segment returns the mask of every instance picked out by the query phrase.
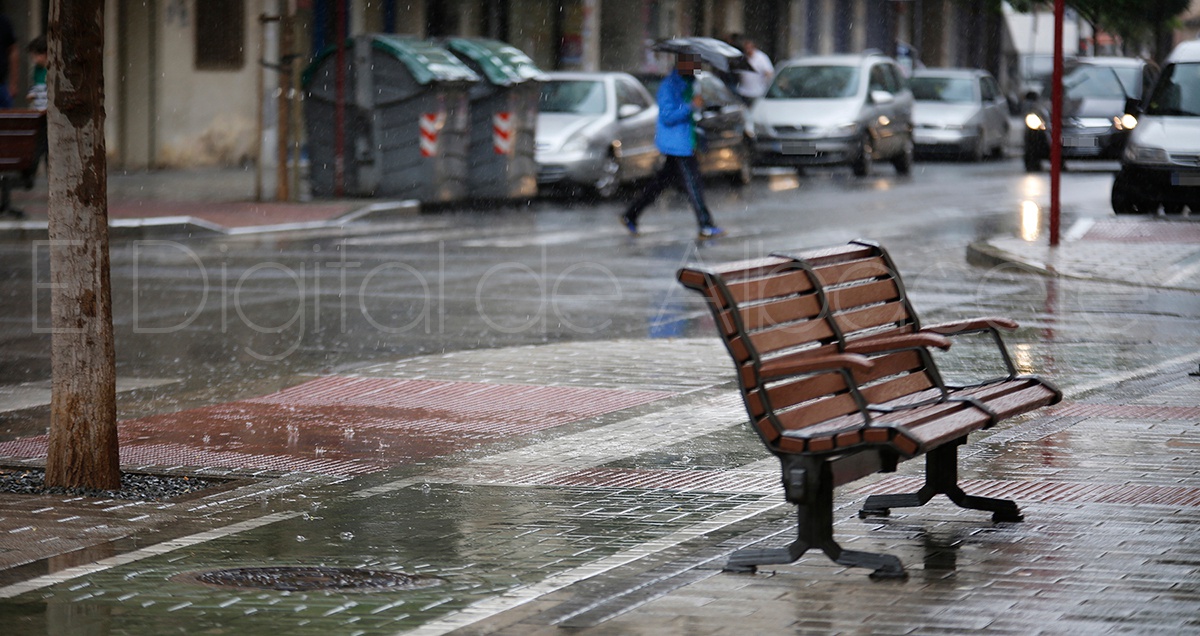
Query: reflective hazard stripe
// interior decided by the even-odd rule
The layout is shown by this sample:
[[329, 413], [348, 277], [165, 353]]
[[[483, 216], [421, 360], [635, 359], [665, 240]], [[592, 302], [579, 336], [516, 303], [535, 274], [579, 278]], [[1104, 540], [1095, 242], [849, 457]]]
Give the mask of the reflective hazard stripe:
[[501, 155], [512, 154], [513, 150], [513, 138], [514, 118], [512, 112], [498, 112], [493, 117], [493, 143], [495, 153]]
[[433, 157], [437, 153], [439, 133], [445, 122], [446, 116], [445, 111], [440, 111], [435, 113], [423, 113], [420, 118], [420, 148], [422, 157]]

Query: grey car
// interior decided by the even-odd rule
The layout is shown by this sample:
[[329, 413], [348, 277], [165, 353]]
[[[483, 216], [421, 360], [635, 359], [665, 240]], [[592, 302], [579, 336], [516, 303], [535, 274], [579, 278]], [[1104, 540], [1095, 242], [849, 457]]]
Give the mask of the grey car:
[[612, 197], [623, 183], [648, 176], [655, 170], [660, 155], [654, 143], [658, 107], [643, 85], [630, 74], [615, 72], [552, 72], [542, 85], [536, 135], [535, 158], [538, 165], [538, 183], [540, 188], [567, 187], [583, 187], [602, 198]]
[[913, 99], [906, 77], [893, 59], [874, 53], [857, 55], [816, 56], [790, 61], [780, 66], [766, 94], [754, 102], [750, 115], [757, 164], [794, 166], [801, 169], [807, 166], [850, 165], [857, 176], [870, 175], [874, 161], [890, 160], [899, 174], [910, 173], [914, 152], [912, 122]]
[[935, 68], [915, 70], [910, 82], [913, 98], [914, 143], [918, 154], [950, 154], [978, 161], [985, 156], [1002, 157], [1010, 128], [1007, 99], [1001, 94], [997, 81], [986, 71], [975, 69], [956, 69]]

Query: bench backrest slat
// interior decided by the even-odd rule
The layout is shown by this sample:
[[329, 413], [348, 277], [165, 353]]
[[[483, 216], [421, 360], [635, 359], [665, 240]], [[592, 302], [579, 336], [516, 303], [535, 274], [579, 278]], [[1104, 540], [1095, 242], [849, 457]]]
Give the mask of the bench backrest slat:
[[[827, 396], [806, 403], [803, 408], [794, 408], [790, 410], [776, 412], [776, 418], [782, 430], [799, 430], [838, 418], [853, 415], [859, 412], [859, 407], [850, 394], [840, 393]], [[854, 423], [862, 424], [861, 419], [856, 422], [847, 422], [847, 425]]]
[[0, 172], [24, 171], [34, 167], [39, 137], [45, 121], [45, 112], [33, 110], [0, 110]]

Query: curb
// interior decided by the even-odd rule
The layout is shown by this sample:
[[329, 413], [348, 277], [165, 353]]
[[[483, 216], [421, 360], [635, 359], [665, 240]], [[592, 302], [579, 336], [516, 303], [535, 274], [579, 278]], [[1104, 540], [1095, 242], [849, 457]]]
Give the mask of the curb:
[[1137, 281], [1115, 278], [1070, 273], [1055, 268], [1039, 261], [1028, 260], [984, 241], [968, 244], [965, 260], [971, 265], [988, 268], [1006, 265], [1017, 266], [1028, 273], [1047, 277], [1126, 286], [1138, 288], [1152, 288], [1167, 291], [1198, 292], [1197, 288], [1175, 285], [1158, 284], [1150, 285], [1145, 280]]
[[[422, 208], [418, 200], [403, 200], [373, 203], [330, 220], [228, 228], [194, 216], [149, 217], [130, 219], [109, 219], [109, 239], [130, 240], [198, 235], [220, 236], [233, 236], [342, 227], [353, 223], [387, 221], [419, 214]], [[0, 223], [0, 240], [24, 241], [49, 240], [48, 221], [11, 221]]]

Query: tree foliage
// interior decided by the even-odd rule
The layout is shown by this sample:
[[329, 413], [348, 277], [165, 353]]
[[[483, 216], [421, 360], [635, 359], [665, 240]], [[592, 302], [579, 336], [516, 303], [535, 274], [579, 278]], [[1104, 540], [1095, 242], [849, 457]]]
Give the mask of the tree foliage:
[[[1171, 33], [1179, 16], [1188, 9], [1191, 0], [1065, 0], [1065, 5], [1071, 8], [1097, 29], [1119, 36], [1123, 41], [1137, 48], [1148, 46], [1153, 49], [1155, 58], [1162, 59], [1168, 53], [1171, 45]], [[1006, 0], [1014, 9], [1021, 12], [1052, 9], [1055, 3], [1050, 0]], [[1001, 0], [989, 0], [998, 6]]]

